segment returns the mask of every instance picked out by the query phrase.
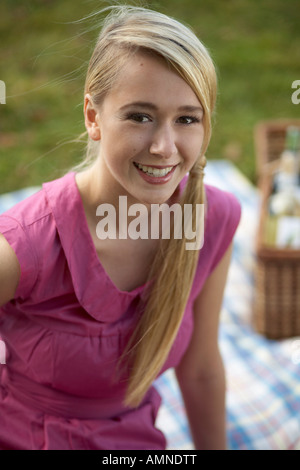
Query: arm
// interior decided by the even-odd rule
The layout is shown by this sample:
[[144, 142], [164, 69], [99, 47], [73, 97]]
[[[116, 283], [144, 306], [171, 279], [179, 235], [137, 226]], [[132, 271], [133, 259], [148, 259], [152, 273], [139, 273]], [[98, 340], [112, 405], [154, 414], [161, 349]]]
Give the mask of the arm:
[[194, 303], [194, 332], [187, 350], [176, 370], [176, 374], [183, 398], [194, 442], [195, 448], [203, 450], [222, 450], [226, 449], [225, 384], [225, 376], [224, 369], [218, 346], [219, 313], [221, 309], [223, 297], [231, 256], [232, 246], [230, 246], [221, 261], [207, 280], [201, 292]]
[[15, 293], [19, 282], [20, 276], [20, 266], [17, 258], [15, 253], [3, 235], [0, 234], [0, 307], [14, 298]]

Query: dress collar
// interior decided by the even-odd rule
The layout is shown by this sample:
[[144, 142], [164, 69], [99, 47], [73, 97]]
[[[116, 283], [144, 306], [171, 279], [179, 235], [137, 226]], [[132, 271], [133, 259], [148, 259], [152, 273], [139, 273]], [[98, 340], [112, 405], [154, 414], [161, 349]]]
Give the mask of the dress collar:
[[75, 178], [76, 173], [72, 172], [52, 182], [42, 184], [53, 215], [60, 240], [68, 265], [77, 299], [85, 310], [98, 321], [107, 322], [115, 322], [124, 314], [133, 300], [144, 291], [145, 285], [140, 286], [129, 292], [119, 290], [108, 276], [99, 259], [90, 234], [82, 201]]

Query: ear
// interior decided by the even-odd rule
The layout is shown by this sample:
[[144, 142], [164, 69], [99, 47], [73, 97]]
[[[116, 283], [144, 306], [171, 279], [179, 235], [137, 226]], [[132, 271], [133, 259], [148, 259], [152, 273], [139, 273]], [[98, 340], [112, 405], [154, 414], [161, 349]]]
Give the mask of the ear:
[[95, 107], [93, 103], [92, 98], [90, 94], [86, 94], [85, 96], [84, 103], [85, 128], [86, 127], [89, 136], [92, 140], [97, 141], [101, 140], [101, 135], [99, 125], [99, 116], [98, 111]]

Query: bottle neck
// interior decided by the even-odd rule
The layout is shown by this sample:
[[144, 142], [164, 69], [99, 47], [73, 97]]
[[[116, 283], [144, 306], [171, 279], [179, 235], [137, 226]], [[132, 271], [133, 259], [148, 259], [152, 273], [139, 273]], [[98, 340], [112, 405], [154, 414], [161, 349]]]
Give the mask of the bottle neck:
[[285, 145], [285, 149], [297, 155], [298, 154], [300, 153], [300, 129], [296, 127], [292, 126], [291, 126], [287, 128], [286, 140]]

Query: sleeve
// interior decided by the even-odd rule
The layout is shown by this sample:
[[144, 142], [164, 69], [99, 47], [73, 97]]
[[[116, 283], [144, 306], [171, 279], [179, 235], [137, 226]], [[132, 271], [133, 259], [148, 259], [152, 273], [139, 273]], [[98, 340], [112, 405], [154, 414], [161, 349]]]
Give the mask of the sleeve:
[[214, 219], [213, 223], [214, 229], [213, 243], [214, 247], [213, 251], [213, 255], [210, 267], [210, 273], [214, 270], [224, 255], [233, 239], [239, 224], [241, 216], [241, 205], [235, 196], [228, 192], [222, 191], [222, 196], [214, 208]]
[[35, 253], [25, 229], [17, 220], [10, 216], [6, 215], [0, 215], [0, 233], [2, 234], [13, 249], [19, 261], [21, 273], [20, 280], [16, 291], [15, 298], [19, 298], [24, 299], [28, 297], [37, 279], [38, 274], [37, 259]]

